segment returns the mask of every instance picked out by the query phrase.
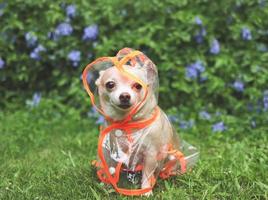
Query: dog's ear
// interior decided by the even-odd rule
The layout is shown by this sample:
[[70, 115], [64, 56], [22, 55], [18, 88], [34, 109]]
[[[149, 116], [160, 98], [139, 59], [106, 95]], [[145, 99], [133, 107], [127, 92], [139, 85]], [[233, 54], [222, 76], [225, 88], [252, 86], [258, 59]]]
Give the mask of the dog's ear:
[[154, 82], [154, 81], [157, 77], [157, 71], [156, 67], [151, 61], [147, 60], [144, 65], [146, 67], [147, 75], [148, 82], [150, 83]]
[[98, 78], [95, 82], [95, 83], [98, 87], [101, 83], [101, 80], [103, 75], [105, 71], [106, 70], [103, 70], [99, 71], [99, 77]]

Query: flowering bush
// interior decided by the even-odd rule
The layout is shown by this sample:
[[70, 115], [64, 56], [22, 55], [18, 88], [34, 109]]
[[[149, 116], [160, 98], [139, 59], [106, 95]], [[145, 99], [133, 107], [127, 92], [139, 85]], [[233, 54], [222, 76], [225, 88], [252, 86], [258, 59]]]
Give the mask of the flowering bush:
[[256, 126], [267, 123], [268, 97], [267, 93], [268, 89], [268, 53], [267, 49], [268, 35], [267, 28], [268, 2], [261, 0], [201, 1], [171, 1], [165, 2], [158, 0], [150, 2], [142, 1], [103, 1], [93, 2], [83, 0], [80, 4], [62, 3], [58, 0], [52, 2], [27, 0], [28, 1], [16, 1], [4, 1], [0, 6], [0, 79], [1, 105], [5, 106], [7, 101], [19, 98], [30, 98], [34, 92], [39, 95], [33, 98], [40, 101], [41, 93], [59, 99], [87, 112], [88, 106], [81, 83], [80, 76], [85, 65], [100, 56], [114, 55], [116, 51], [124, 47], [130, 47], [141, 50], [151, 58], [158, 67], [160, 78], [160, 103], [164, 108], [168, 108], [172, 117], [178, 118], [178, 124], [187, 129], [195, 126], [195, 119], [205, 123], [210, 122], [212, 132], [225, 131], [240, 120], [250, 126]]

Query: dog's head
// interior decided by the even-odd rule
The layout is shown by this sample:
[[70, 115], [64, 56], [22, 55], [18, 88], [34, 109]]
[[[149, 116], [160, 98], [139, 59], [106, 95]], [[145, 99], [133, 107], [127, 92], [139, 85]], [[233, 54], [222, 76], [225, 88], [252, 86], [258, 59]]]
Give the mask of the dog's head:
[[[123, 74], [115, 67], [111, 67], [107, 69], [99, 72], [99, 77], [95, 83], [97, 87], [100, 101], [100, 105], [102, 109], [107, 115], [115, 120], [121, 120], [127, 115], [130, 110], [144, 100], [145, 90], [140, 83], [136, 82], [129, 77]], [[149, 101], [149, 98], [153, 92], [152, 89], [151, 80], [157, 78], [157, 72], [155, 71], [147, 70], [143, 67], [137, 66], [123, 65], [124, 69], [138, 78], [148, 85], [148, 97], [145, 101], [144, 105], [148, 104], [152, 106], [154, 105], [152, 97]]]

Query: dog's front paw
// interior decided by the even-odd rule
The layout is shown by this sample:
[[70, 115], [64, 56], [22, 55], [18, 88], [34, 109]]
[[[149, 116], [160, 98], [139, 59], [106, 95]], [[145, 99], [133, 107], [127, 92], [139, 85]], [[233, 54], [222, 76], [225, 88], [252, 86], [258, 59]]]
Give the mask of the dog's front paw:
[[[143, 180], [142, 183], [141, 188], [143, 189], [147, 188], [151, 188], [152, 187], [149, 181], [150, 179], [149, 178], [145, 178], [143, 177], [144, 182]], [[142, 195], [148, 197], [153, 195], [152, 189], [147, 192]]]
[[153, 193], [151, 189], [149, 192], [147, 192], [141, 196], [143, 196], [148, 197], [153, 195]]

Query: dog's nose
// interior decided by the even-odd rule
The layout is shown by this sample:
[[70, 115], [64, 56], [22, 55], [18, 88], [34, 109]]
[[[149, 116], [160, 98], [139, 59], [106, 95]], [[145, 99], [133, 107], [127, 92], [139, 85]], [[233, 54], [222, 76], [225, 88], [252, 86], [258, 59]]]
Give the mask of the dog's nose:
[[125, 103], [130, 101], [130, 97], [131, 98], [129, 93], [125, 92], [121, 94], [120, 93], [119, 99], [120, 101]]

